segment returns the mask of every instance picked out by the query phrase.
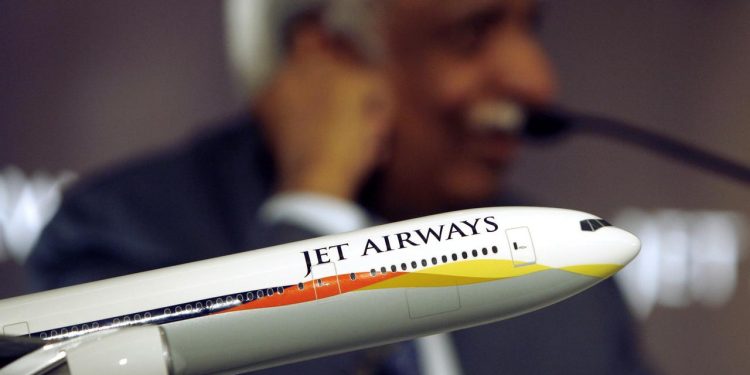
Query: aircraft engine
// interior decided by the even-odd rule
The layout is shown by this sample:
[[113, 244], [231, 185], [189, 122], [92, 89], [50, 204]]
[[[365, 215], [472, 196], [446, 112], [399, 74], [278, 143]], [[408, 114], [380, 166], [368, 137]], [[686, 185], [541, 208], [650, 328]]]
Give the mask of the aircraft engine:
[[142, 326], [123, 329], [109, 334], [99, 335], [93, 340], [85, 342], [78, 346], [66, 350], [68, 367], [72, 375], [98, 375], [143, 374], [166, 375], [170, 373], [170, 358], [167, 344], [161, 328], [157, 326]]

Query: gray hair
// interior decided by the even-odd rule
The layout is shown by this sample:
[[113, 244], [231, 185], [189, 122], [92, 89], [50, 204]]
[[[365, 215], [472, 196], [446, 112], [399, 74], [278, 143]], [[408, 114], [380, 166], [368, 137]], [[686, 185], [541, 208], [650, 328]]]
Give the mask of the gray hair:
[[308, 12], [320, 10], [324, 25], [332, 32], [346, 37], [363, 57], [376, 62], [383, 54], [382, 43], [376, 31], [375, 8], [373, 0], [225, 0], [224, 10], [226, 43], [231, 70], [238, 83], [236, 89], [240, 95], [253, 97], [267, 84], [280, 64], [285, 54], [285, 39], [291, 22]]

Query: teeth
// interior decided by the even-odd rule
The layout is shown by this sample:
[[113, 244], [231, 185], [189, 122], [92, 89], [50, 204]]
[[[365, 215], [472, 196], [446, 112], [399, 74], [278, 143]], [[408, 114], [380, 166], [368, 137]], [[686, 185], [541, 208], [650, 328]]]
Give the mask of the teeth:
[[470, 109], [468, 117], [468, 125], [471, 130], [482, 133], [495, 132], [499, 132], [511, 134], [515, 134], [519, 133], [525, 120], [525, 114], [522, 108], [514, 102], [500, 100], [498, 101], [484, 101], [476, 104]]

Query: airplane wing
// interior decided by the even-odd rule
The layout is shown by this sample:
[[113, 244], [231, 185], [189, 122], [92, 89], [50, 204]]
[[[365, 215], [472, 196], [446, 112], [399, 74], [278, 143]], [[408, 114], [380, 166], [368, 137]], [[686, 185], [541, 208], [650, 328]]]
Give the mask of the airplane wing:
[[41, 340], [24, 337], [17, 337], [0, 335], [0, 368], [1, 368], [17, 359], [42, 347], [44, 344]]
[[105, 373], [109, 375], [123, 375], [137, 373], [160, 375], [165, 375], [170, 372], [165, 359], [168, 349], [162, 340], [162, 329], [152, 324], [137, 327], [115, 328], [58, 341], [50, 342], [23, 337], [0, 336], [0, 358], [0, 375], [97, 375]]
[[62, 343], [54, 345], [49, 345], [41, 340], [22, 336], [17, 337], [0, 335], [0, 375], [12, 374], [17, 375], [69, 375], [70, 373], [65, 360], [65, 355], [59, 351], [59, 347], [65, 347]]

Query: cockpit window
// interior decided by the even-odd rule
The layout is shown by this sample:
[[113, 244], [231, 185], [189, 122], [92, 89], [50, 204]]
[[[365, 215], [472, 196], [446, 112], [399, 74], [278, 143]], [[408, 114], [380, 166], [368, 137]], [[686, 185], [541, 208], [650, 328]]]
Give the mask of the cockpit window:
[[602, 224], [597, 220], [590, 220], [591, 228], [592, 226], [593, 231], [595, 231], [601, 228], [602, 226]]
[[583, 220], [581, 221], [580, 222], [581, 230], [584, 231], [592, 231], [592, 229], [588, 220]]
[[581, 231], [595, 231], [603, 227], [613, 226], [605, 220], [599, 219], [588, 219], [580, 221]]

